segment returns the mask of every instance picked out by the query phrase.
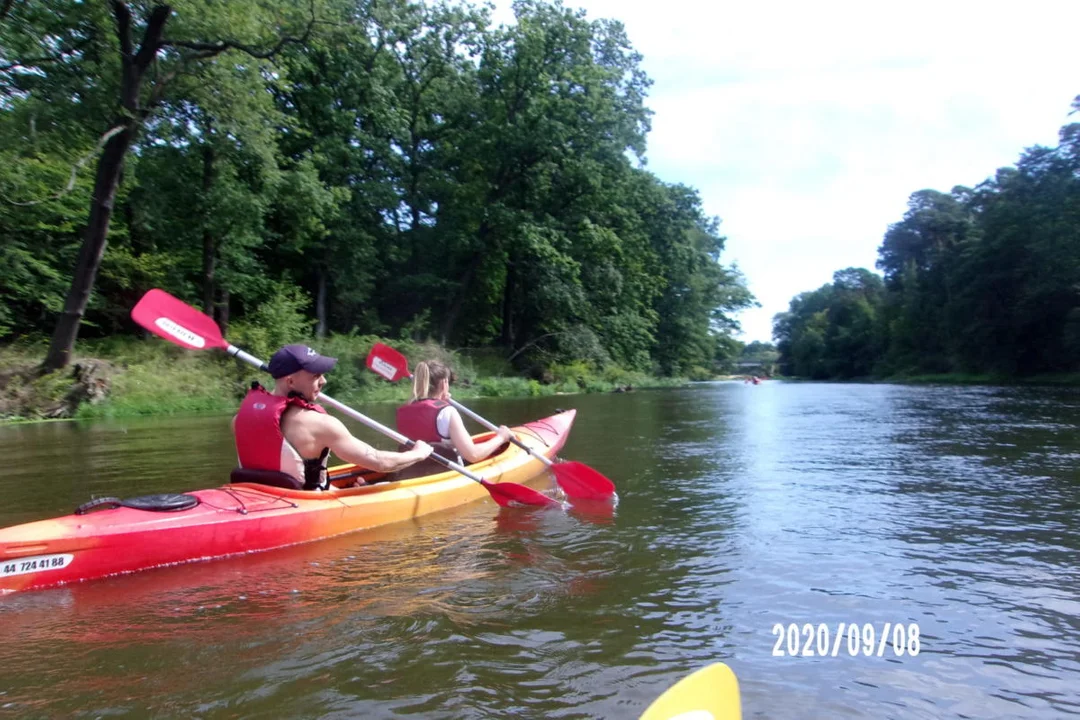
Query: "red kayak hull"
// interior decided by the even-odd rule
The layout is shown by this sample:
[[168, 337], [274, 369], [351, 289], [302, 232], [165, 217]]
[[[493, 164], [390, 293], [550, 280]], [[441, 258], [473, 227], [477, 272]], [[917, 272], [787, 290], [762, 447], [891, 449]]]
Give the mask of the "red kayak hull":
[[[200, 502], [189, 510], [160, 512], [121, 507], [27, 523], [0, 529], [0, 593], [37, 589], [158, 567], [274, 549], [419, 517], [490, 496], [480, 484], [451, 471], [425, 477], [322, 492], [280, 489], [246, 482], [190, 492]], [[511, 444], [502, 452], [469, 468], [489, 483], [508, 482], [523, 483], [547, 476], [543, 463]], [[516, 436], [538, 453], [553, 460], [567, 439], [577, 411], [571, 410], [515, 428]], [[331, 477], [348, 473], [355, 466], [332, 468]]]

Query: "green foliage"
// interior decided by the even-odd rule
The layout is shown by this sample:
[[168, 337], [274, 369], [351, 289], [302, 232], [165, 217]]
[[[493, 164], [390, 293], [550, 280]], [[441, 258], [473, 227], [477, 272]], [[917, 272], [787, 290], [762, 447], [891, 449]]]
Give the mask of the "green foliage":
[[545, 374], [545, 380], [551, 383], [578, 389], [584, 389], [589, 379], [593, 376], [595, 367], [591, 362], [579, 360], [564, 364], [554, 364], [550, 366]]
[[692, 381], [704, 381], [712, 379], [714, 375], [713, 371], [707, 368], [700, 366], [692, 366], [687, 372], [688, 379]]
[[[622, 24], [543, 0], [516, 2], [514, 24], [492, 28], [486, 6], [321, 0], [311, 3], [180, 0], [173, 5], [155, 63], [139, 90], [138, 130], [127, 153], [105, 253], [80, 336], [91, 339], [138, 332], [127, 315], [137, 298], [150, 287], [161, 287], [212, 314], [233, 341], [264, 357], [284, 342], [307, 341], [356, 356], [371, 335], [400, 338], [417, 353], [425, 341], [483, 349], [452, 358], [464, 385], [491, 369], [540, 377], [548, 367], [584, 362], [593, 369], [573, 386], [599, 389], [609, 368], [679, 377], [692, 368], [713, 369], [733, 354], [731, 313], [753, 303], [739, 270], [721, 263], [724, 240], [693, 189], [663, 182], [641, 167], [651, 114], [644, 102], [650, 83]], [[4, 62], [0, 67], [0, 340], [51, 326], [62, 307], [81, 243], [102, 133], [132, 117], [120, 108], [122, 49], [115, 11], [129, 9], [136, 42], [151, 21], [153, 5], [44, 0], [15, 4], [0, 31]], [[342, 393], [375, 393], [377, 387], [353, 366], [334, 380]], [[275, 52], [261, 58], [235, 48], [240, 45]], [[234, 48], [217, 54], [206, 49], [221, 41]], [[548, 392], [527, 384], [512, 392]]]
[[[138, 415], [183, 414], [201, 412], [228, 412], [236, 410], [243, 387], [236, 379], [232, 364], [221, 359], [192, 353], [172, 354], [166, 359], [162, 357], [166, 353], [157, 353], [157, 359], [127, 363], [127, 368], [113, 377], [109, 400], [105, 403], [79, 406], [77, 417], [84, 419]], [[163, 343], [147, 339], [146, 344], [152, 343], [160, 348]]]
[[835, 273], [833, 282], [815, 291], [801, 294], [792, 300], [788, 312], [778, 315], [774, 321], [774, 337], [778, 339], [779, 360], [784, 374], [818, 379], [867, 377], [872, 374], [881, 354], [880, 323], [878, 319], [883, 302], [884, 288], [881, 278], [865, 269], [849, 268]]
[[788, 312], [775, 316], [774, 331], [785, 373], [814, 378], [880, 376], [951, 380], [1065, 377], [1080, 370], [1080, 123], [1063, 127], [1058, 148], [1033, 147], [1023, 153], [1015, 167], [999, 169], [995, 176], [973, 189], [957, 187], [947, 194], [926, 189], [912, 194], [904, 218], [890, 227], [879, 249], [878, 267], [884, 272], [884, 282], [864, 269], [837, 272], [833, 283], [793, 298]]
[[313, 336], [313, 324], [307, 313], [311, 301], [302, 290], [285, 282], [275, 285], [275, 290], [268, 299], [256, 306], [244, 321], [235, 323], [231, 326], [230, 335], [234, 343], [256, 356], [266, 358], [282, 345], [306, 341]]
[[73, 263], [77, 249], [79, 223], [85, 221], [85, 207], [90, 192], [84, 176], [78, 176], [71, 192], [51, 202], [37, 202], [54, 194], [69, 181], [72, 163], [76, 161], [78, 150], [52, 149], [35, 144], [20, 147], [18, 135], [31, 120], [20, 113], [0, 113], [0, 338], [46, 327], [54, 315], [62, 310], [68, 283], [62, 268], [64, 262]]
[[552, 394], [543, 392], [544, 386], [537, 381], [523, 378], [482, 378], [476, 384], [476, 389], [479, 395], [493, 397], [519, 397], [538, 396], [542, 394]]

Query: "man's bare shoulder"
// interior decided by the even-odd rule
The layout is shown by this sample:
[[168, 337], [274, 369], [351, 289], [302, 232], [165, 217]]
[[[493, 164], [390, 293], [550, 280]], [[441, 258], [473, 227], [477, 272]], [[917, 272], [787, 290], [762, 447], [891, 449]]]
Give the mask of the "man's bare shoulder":
[[283, 418], [283, 422], [288, 422], [290, 426], [302, 427], [310, 431], [336, 431], [344, 426], [339, 419], [327, 414], [294, 406], [286, 409]]

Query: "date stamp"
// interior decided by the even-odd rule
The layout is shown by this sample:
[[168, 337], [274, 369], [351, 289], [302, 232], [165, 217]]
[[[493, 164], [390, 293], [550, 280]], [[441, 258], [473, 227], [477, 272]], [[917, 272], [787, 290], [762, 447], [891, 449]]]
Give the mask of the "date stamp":
[[823, 623], [815, 624], [777, 623], [772, 626], [772, 633], [776, 639], [772, 652], [773, 657], [837, 657], [843, 653], [849, 656], [882, 657], [887, 654], [892, 657], [917, 656], [921, 651], [920, 629], [918, 623], [896, 623], [886, 622], [882, 624], [840, 622], [833, 626]]

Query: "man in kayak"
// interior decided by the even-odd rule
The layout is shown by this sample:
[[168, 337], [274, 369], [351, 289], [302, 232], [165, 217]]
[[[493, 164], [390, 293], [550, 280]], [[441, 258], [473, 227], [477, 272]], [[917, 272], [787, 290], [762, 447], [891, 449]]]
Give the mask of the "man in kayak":
[[[462, 458], [469, 464], [485, 459], [512, 437], [511, 431], [505, 426], [500, 426], [495, 436], [481, 443], [474, 443], [462, 420], [460, 413], [448, 402], [453, 374], [449, 367], [437, 361], [418, 362], [413, 374], [413, 395], [411, 401], [397, 409], [396, 418], [398, 431], [407, 437], [420, 439], [435, 446], [437, 452], [452, 459]], [[397, 474], [396, 479], [402, 479], [442, 471], [442, 467], [430, 462], [417, 465]]]
[[426, 442], [419, 441], [409, 450], [402, 452], [381, 451], [354, 437], [340, 420], [330, 415], [315, 402], [326, 383], [325, 374], [335, 366], [337, 359], [321, 355], [301, 343], [283, 346], [271, 357], [268, 366], [275, 383], [273, 391], [267, 391], [255, 382], [247, 394], [232, 422], [240, 466], [245, 469], [283, 473], [307, 490], [328, 490], [327, 460], [331, 450], [344, 461], [369, 469], [388, 473], [405, 468], [426, 458], [433, 450]]

